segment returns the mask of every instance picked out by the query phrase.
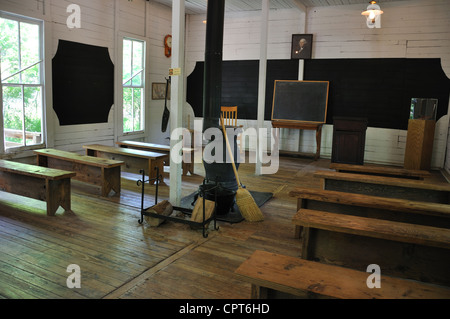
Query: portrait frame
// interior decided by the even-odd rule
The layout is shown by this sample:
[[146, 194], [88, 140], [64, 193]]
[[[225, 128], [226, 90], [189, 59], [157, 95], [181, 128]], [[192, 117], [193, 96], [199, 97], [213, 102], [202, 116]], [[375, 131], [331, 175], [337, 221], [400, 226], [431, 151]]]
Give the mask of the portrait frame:
[[[155, 82], [153, 83], [152, 84], [152, 100], [165, 100], [166, 83]], [[169, 82], [168, 93], [168, 100], [170, 100], [170, 84]]]
[[[312, 55], [313, 35], [314, 34], [293, 34], [292, 36], [291, 53], [291, 59], [311, 59]], [[300, 42], [302, 40], [305, 44], [300, 47]]]

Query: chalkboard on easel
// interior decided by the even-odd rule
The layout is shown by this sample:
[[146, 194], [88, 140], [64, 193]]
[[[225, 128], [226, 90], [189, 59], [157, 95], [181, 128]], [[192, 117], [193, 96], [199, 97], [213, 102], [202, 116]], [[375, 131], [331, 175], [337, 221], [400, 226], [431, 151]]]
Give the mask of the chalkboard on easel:
[[274, 92], [272, 112], [272, 121], [291, 122], [293, 123], [298, 122], [326, 123], [329, 86], [329, 81], [303, 81], [281, 80], [276, 80], [274, 86]]

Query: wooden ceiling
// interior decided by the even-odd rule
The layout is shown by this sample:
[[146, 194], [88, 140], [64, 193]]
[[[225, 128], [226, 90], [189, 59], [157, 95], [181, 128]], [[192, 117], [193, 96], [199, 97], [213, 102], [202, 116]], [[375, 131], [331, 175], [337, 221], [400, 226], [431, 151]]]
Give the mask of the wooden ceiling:
[[[364, 10], [370, 2], [369, 0], [270, 0], [270, 9], [281, 9], [302, 8], [307, 7], [330, 6], [360, 4], [361, 4], [361, 10]], [[261, 10], [262, 0], [225, 0], [225, 9], [227, 12], [250, 11], [256, 11]], [[185, 0], [185, 9], [187, 14], [202, 14], [206, 13], [207, 7], [207, 0]], [[172, 0], [150, 0], [171, 7], [172, 5]], [[408, 1], [406, 0], [382, 0], [377, 1], [380, 6], [387, 2], [400, 1]]]

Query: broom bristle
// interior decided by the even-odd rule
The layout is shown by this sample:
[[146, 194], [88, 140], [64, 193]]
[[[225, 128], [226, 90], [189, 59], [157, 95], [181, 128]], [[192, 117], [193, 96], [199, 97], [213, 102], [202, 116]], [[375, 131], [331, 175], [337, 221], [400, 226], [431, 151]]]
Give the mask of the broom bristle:
[[245, 189], [239, 188], [236, 193], [236, 203], [242, 215], [246, 220], [251, 222], [264, 220], [264, 217], [258, 206], [254, 200], [251, 194]]

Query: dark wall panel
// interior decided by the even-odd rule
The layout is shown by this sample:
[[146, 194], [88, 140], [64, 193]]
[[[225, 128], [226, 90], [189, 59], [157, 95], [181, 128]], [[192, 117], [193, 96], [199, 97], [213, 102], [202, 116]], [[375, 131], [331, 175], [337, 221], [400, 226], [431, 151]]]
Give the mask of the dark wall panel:
[[343, 116], [364, 117], [368, 119], [368, 126], [373, 127], [399, 129], [407, 129], [410, 112], [411, 97], [439, 98], [438, 106], [437, 119], [447, 114], [450, 88], [450, 81], [441, 68], [440, 59], [415, 59], [393, 58], [391, 59], [317, 59], [305, 61], [304, 80], [326, 80], [330, 82], [327, 123], [332, 124], [333, 116]]
[[[223, 61], [222, 78], [222, 106], [238, 106], [238, 118], [243, 119], [257, 119], [257, 113], [259, 74], [259, 61], [255, 60], [246, 60], [242, 61]], [[271, 116], [274, 85], [275, 80], [281, 79], [290, 80], [298, 79], [298, 60], [269, 60], [267, 64], [266, 90], [265, 109], [265, 120], [270, 120]], [[195, 115], [201, 117], [203, 113], [203, 74], [204, 62], [197, 62], [196, 66], [193, 72], [189, 75], [187, 83], [187, 101], [193, 108]]]
[[60, 125], [86, 124], [107, 122], [108, 118], [109, 112], [114, 102], [114, 66], [109, 55], [108, 48], [89, 45], [69, 41], [59, 40], [58, 48], [55, 56], [52, 61], [53, 93], [53, 107], [59, 119]]
[[[305, 60], [304, 81], [330, 81], [327, 115], [327, 123], [332, 125], [334, 116], [340, 116], [363, 117], [368, 119], [368, 126], [373, 127], [399, 129], [407, 129], [410, 110], [411, 98], [438, 98], [437, 120], [447, 114], [450, 89], [450, 81], [442, 70], [440, 59], [422, 59], [389, 58], [385, 59], [315, 59]], [[257, 106], [259, 61], [224, 61], [223, 72], [222, 101], [223, 105], [239, 105], [238, 117], [242, 119], [256, 119], [257, 113]], [[274, 80], [296, 80], [298, 76], [298, 60], [269, 60], [267, 64], [267, 73], [265, 115], [265, 120], [271, 120]], [[187, 100], [193, 108], [196, 116], [202, 116], [203, 110], [203, 62], [197, 62], [196, 68], [188, 78], [187, 89]]]

